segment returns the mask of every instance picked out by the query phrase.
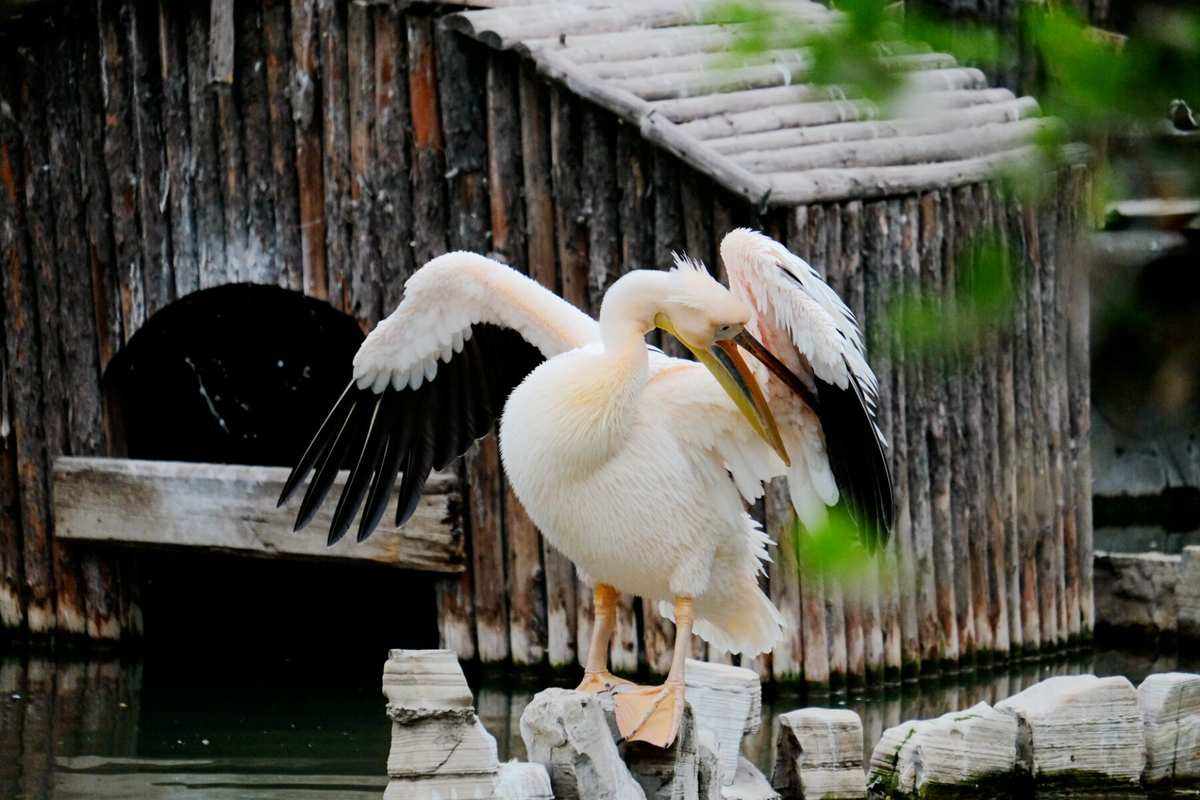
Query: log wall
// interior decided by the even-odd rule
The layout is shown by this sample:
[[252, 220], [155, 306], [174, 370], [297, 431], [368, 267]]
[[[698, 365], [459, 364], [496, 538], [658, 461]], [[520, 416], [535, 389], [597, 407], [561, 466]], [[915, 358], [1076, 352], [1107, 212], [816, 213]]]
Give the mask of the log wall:
[[[65, 455], [121, 455], [122, 441], [98, 384], [108, 360], [151, 314], [195, 289], [238, 280], [275, 284], [327, 300], [368, 328], [396, 305], [404, 279], [423, 261], [452, 247], [490, 252], [595, 314], [604, 290], [628, 268], [666, 264], [671, 250], [685, 250], [720, 271], [716, 247], [732, 225], [754, 225], [784, 241], [830, 279], [864, 322], [881, 382], [881, 424], [891, 443], [899, 506], [896, 534], [865, 588], [799, 573], [784, 555], [772, 566], [768, 589], [790, 625], [777, 652], [747, 663], [769, 679], [833, 687], [870, 685], [1059, 647], [1091, 632], [1087, 320], [1081, 283], [1071, 265], [1086, 186], [1079, 170], [1060, 175], [1057, 201], [1036, 207], [985, 183], [900, 197], [762, 209], [749, 207], [603, 110], [539, 76], [514, 53], [493, 51], [440, 26], [434, 8], [312, 0], [193, 3], [105, 0], [39, 25], [6, 29], [0, 63], [0, 238], [4, 256], [4, 411], [0, 524], [0, 624], [10, 630], [117, 638], [139, 633], [136, 566], [55, 542], [49, 496], [53, 459]], [[500, 475], [495, 438], [487, 438], [462, 463], [471, 530], [465, 574], [444, 580], [437, 591], [443, 644], [481, 662], [569, 668], [584, 657], [591, 625], [591, 595], [568, 562], [544, 544]], [[1017, 248], [1017, 299], [1009, 322], [950, 352], [913, 350], [884, 319], [891, 304], [917, 289], [953, 304], [963, 245], [985, 231]], [[670, 627], [639, 601], [625, 599], [612, 652], [618, 668], [663, 672], [669, 663]], [[791, 523], [785, 495], [774, 489], [756, 511], [778, 541]]]

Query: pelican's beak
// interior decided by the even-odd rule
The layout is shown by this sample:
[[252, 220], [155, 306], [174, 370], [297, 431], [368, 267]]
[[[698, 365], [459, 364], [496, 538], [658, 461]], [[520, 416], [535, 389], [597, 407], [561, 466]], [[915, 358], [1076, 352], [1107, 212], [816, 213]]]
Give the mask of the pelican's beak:
[[739, 341], [749, 339], [760, 349], [766, 349], [745, 331], [734, 339], [720, 340], [707, 349], [694, 346], [678, 334], [665, 315], [659, 314], [655, 321], [658, 327], [668, 332], [688, 348], [700, 363], [710, 371], [738, 407], [754, 429], [774, 450], [786, 465], [790, 466], [790, 460], [781, 438], [773, 415], [755, 378], [738, 349]]

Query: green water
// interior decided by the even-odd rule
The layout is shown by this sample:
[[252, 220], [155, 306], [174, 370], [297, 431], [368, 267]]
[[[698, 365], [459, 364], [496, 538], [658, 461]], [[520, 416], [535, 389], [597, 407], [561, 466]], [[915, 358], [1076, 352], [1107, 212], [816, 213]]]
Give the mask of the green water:
[[[203, 674], [176, 681], [160, 664], [132, 658], [85, 659], [34, 656], [12, 653], [0, 654], [0, 798], [287, 798], [380, 797], [390, 733], [378, 687], [380, 661], [337, 671], [292, 669], [283, 677], [276, 664], [230, 672], [243, 678], [218, 687], [203, 686]], [[763, 718], [806, 705], [846, 706], [861, 714], [868, 753], [883, 730], [906, 719], [929, 717], [984, 701], [993, 703], [1049, 676], [1085, 673], [1125, 675], [1136, 683], [1151, 672], [1200, 668], [1200, 660], [1102, 651], [1060, 660], [1027, 662], [1014, 669], [943, 677], [883, 693], [854, 696], [805, 697], [785, 692], [766, 692]], [[539, 687], [510, 679], [472, 675], [480, 718], [497, 739], [501, 759], [525, 757], [519, 733], [520, 715]], [[746, 741], [746, 754], [768, 772], [773, 750], [771, 724]], [[336, 676], [323, 683], [322, 673]]]

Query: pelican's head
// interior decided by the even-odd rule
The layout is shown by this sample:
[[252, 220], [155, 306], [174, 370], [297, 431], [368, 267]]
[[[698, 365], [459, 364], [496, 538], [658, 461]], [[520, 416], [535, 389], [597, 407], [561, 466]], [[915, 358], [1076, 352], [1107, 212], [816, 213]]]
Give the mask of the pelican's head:
[[761, 359], [765, 349], [745, 328], [752, 318], [752, 309], [709, 274], [702, 264], [676, 254], [674, 269], [669, 272], [668, 290], [654, 319], [655, 325], [675, 337], [711, 372], [762, 438], [774, 449], [785, 463], [790, 463], [772, 413], [754, 376], [741, 356], [739, 344]]

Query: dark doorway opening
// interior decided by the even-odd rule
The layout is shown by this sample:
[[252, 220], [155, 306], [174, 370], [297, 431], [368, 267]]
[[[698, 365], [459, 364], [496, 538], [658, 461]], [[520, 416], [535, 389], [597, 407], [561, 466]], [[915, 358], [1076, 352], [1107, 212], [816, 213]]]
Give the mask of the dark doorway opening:
[[[364, 336], [354, 320], [321, 301], [277, 287], [239, 284], [204, 290], [181, 299], [152, 317], [110, 363], [104, 386], [117, 410], [130, 458], [287, 466], [295, 459], [350, 377], [351, 361]], [[434, 578], [384, 567], [242, 558], [182, 549], [138, 552], [145, 634], [145, 686], [261, 689], [294, 686], [360, 686], [377, 691], [380, 667], [389, 647], [437, 647]]]

